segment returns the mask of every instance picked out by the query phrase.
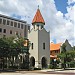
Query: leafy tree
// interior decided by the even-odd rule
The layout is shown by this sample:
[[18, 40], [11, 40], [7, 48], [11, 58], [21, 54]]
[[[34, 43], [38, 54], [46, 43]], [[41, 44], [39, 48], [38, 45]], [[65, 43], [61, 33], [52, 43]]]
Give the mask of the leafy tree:
[[65, 42], [62, 46], [62, 50], [60, 54], [58, 54], [58, 56], [61, 60], [61, 61], [64, 65], [63, 64], [64, 68], [65, 70], [66, 64], [67, 63], [73, 61], [74, 61], [75, 55], [75, 50], [66, 50], [66, 47]]
[[66, 60], [67, 56], [66, 51], [66, 46], [65, 42], [62, 46], [62, 52], [60, 53], [64, 53], [64, 57], [63, 59], [64, 61], [63, 60], [64, 64], [64, 70], [66, 66]]
[[75, 46], [73, 46], [73, 50], [75, 50]]
[[9, 46], [5, 40], [5, 38], [0, 38], [0, 58], [2, 61], [2, 67], [4, 70], [4, 60], [5, 62], [4, 57], [6, 59], [8, 56], [8, 51], [9, 53], [8, 49], [8, 45]]
[[[13, 63], [15, 62], [13, 60], [11, 60], [11, 57], [14, 58], [14, 57], [18, 57], [19, 53], [22, 53], [22, 49], [21, 49], [23, 47], [23, 41], [24, 41], [23, 38], [16, 38], [16, 39], [14, 37], [7, 38], [7, 42], [9, 44], [9, 59], [11, 63], [13, 68]], [[12, 56], [10, 57], [10, 56]]]
[[[9, 38], [0, 38], [0, 58], [3, 58], [3, 65], [4, 65], [4, 58], [6, 58], [7, 59], [7, 56], [13, 67], [13, 60], [11, 60], [11, 56], [13, 59], [14, 57], [18, 57], [18, 56], [20, 53], [24, 53], [25, 52], [27, 55], [29, 54], [29, 51], [27, 51], [27, 47], [24, 47], [24, 45], [26, 42], [25, 39], [21, 37], [20, 38], [9, 37]], [[4, 69], [4, 66], [3, 66], [3, 69]], [[29, 48], [29, 47], [28, 47]], [[26, 53], [27, 52], [27, 53]]]

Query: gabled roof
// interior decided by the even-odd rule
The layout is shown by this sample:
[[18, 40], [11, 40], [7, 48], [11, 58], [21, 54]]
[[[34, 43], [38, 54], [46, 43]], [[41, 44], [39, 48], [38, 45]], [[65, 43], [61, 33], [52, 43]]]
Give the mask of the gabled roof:
[[60, 50], [60, 47], [62, 43], [54, 44], [55, 43], [50, 43], [50, 51], [56, 50]]
[[45, 24], [45, 22], [43, 18], [39, 9], [37, 9], [37, 11], [32, 21], [32, 25], [34, 23], [41, 23]]

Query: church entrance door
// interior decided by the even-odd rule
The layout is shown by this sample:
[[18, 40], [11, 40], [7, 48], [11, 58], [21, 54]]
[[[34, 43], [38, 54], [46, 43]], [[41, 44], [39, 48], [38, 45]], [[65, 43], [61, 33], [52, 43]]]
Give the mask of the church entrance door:
[[36, 58], [32, 57], [30, 59], [30, 65], [31, 67], [35, 67], [35, 59]]
[[42, 67], [43, 68], [47, 68], [47, 60], [44, 56], [41, 61]]

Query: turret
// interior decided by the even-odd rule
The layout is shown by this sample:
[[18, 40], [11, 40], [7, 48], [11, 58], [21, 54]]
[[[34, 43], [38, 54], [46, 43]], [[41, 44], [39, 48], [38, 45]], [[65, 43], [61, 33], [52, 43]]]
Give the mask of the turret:
[[36, 13], [32, 21], [33, 28], [36, 30], [39, 29], [40, 30], [44, 28], [45, 22], [42, 16], [39, 8], [38, 8]]

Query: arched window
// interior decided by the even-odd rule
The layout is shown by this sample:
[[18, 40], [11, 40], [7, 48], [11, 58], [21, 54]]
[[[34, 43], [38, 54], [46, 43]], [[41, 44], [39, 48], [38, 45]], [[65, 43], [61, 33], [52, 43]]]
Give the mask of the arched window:
[[45, 43], [43, 43], [43, 49], [45, 49]]
[[32, 50], [33, 48], [33, 42], [32, 44]]

